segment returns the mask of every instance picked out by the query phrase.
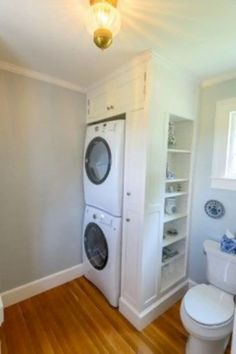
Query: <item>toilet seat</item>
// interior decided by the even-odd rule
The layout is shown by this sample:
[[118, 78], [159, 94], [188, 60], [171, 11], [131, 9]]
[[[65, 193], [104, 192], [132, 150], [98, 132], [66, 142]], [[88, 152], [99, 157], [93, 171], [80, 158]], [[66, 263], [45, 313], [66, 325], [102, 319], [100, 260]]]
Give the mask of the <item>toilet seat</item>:
[[203, 326], [212, 327], [217, 327], [225, 325], [233, 320], [234, 312], [234, 300], [232, 295], [228, 294], [221, 290], [211, 285], [201, 284], [190, 289], [185, 296], [183, 300], [184, 307], [186, 312], [189, 316], [193, 320]]

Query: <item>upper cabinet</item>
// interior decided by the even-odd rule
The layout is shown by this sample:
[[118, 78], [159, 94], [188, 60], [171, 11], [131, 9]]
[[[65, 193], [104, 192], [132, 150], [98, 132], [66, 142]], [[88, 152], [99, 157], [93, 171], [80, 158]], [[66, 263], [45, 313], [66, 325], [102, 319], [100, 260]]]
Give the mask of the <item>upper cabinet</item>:
[[87, 97], [87, 123], [90, 123], [104, 119], [129, 111], [139, 109], [144, 107], [146, 95], [146, 69], [144, 65], [140, 67], [134, 67], [132, 70], [126, 71], [103, 84], [100, 85], [93, 89], [89, 90]]

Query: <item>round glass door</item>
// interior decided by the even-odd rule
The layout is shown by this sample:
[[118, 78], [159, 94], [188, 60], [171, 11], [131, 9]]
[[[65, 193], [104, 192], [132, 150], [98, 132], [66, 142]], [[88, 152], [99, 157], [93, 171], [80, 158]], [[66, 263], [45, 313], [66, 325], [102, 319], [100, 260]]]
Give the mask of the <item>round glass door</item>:
[[107, 263], [108, 259], [108, 247], [106, 239], [104, 234], [100, 227], [97, 224], [93, 223], [89, 223], [86, 228], [84, 238], [84, 246], [87, 257], [89, 261], [95, 269], [100, 270], [104, 269]]
[[91, 141], [87, 149], [85, 159], [85, 167], [87, 175], [90, 181], [95, 184], [100, 184], [104, 182], [109, 174], [111, 166], [111, 152], [108, 144], [102, 137], [97, 137]]

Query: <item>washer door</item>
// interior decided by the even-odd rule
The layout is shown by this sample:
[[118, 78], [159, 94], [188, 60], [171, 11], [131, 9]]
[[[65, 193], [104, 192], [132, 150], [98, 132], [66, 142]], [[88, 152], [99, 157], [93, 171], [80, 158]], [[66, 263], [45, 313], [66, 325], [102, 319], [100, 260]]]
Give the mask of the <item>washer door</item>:
[[100, 137], [96, 137], [88, 145], [85, 157], [85, 169], [88, 177], [91, 182], [98, 185], [104, 182], [108, 176], [111, 168], [111, 151], [108, 144], [104, 139]]
[[104, 234], [100, 227], [96, 224], [94, 223], [89, 223], [86, 228], [84, 236], [84, 248], [88, 259], [91, 264], [95, 269], [100, 270], [104, 269], [107, 263], [108, 259], [108, 247], [106, 239]]

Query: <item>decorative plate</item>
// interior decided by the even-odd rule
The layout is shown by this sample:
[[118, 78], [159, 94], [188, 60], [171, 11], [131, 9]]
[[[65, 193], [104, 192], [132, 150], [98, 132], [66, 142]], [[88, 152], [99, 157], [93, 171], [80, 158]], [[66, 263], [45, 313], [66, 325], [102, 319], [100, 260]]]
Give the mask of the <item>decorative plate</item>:
[[208, 201], [207, 201], [204, 207], [206, 214], [210, 217], [216, 219], [218, 219], [224, 216], [225, 212], [225, 210], [224, 205], [220, 202], [216, 200], [210, 200]]

